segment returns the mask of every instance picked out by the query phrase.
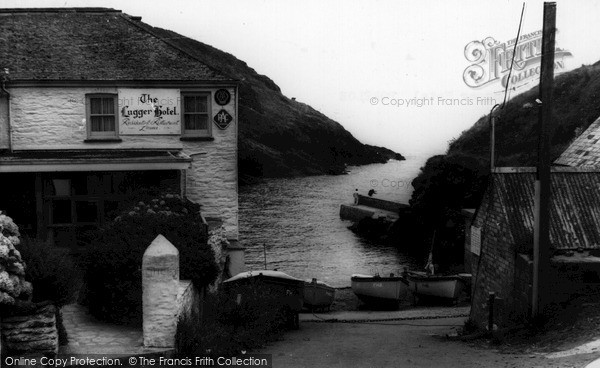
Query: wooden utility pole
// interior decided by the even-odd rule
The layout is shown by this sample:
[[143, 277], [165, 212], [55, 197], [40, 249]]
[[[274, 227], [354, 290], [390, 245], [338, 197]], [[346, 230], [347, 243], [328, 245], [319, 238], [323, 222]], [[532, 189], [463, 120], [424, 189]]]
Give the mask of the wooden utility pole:
[[495, 119], [494, 112], [496, 108], [500, 106], [501, 105], [498, 104], [494, 105], [490, 112], [489, 116], [490, 124], [490, 171], [491, 175], [494, 172], [495, 168]]
[[532, 314], [534, 318], [543, 315], [549, 294], [550, 244], [550, 220], [551, 178], [550, 145], [553, 128], [553, 120], [552, 116], [553, 102], [554, 65], [555, 43], [556, 2], [544, 2], [541, 71], [539, 89], [539, 94], [541, 102], [538, 126], [539, 131], [538, 154], [538, 161], [535, 185], [535, 202], [534, 251], [532, 303]]

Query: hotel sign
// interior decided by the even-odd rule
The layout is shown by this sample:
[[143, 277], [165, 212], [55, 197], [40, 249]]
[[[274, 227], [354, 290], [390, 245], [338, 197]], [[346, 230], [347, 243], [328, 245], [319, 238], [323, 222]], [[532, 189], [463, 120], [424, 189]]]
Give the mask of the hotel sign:
[[181, 134], [180, 91], [177, 89], [149, 89], [118, 89], [118, 96], [119, 122], [119, 135], [177, 135]]

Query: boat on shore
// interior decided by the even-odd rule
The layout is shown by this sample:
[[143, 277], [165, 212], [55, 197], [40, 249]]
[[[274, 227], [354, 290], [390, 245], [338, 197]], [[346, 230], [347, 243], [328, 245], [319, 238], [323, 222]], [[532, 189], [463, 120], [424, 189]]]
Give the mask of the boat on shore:
[[427, 263], [425, 266], [426, 272], [418, 272], [416, 271], [406, 272], [406, 277], [409, 283], [409, 287], [414, 296], [419, 297], [428, 297], [452, 301], [456, 301], [460, 296], [466, 285], [466, 276], [456, 275], [435, 275], [435, 266], [433, 260], [433, 252], [436, 236], [436, 231], [434, 231], [430, 250]]
[[238, 304], [243, 300], [245, 292], [251, 295], [258, 289], [263, 294], [273, 295], [277, 297], [287, 314], [287, 323], [290, 328], [299, 329], [299, 313], [302, 309], [304, 300], [304, 280], [299, 279], [279, 271], [264, 270], [242, 272], [224, 281], [223, 286], [226, 292], [237, 294], [236, 299]]
[[431, 297], [450, 300], [455, 300], [459, 298], [466, 285], [465, 286], [464, 278], [458, 275], [429, 275], [424, 272], [408, 272], [407, 277], [410, 290], [414, 295], [419, 296]]
[[406, 299], [409, 293], [409, 288], [407, 279], [403, 277], [392, 274], [388, 277], [382, 277], [378, 275], [371, 276], [356, 274], [351, 276], [351, 286], [354, 293], [360, 300], [369, 305], [379, 307], [398, 307], [401, 301]]
[[304, 280], [304, 307], [310, 310], [329, 310], [335, 298], [335, 288], [332, 287], [323, 282], [314, 278], [311, 280]]

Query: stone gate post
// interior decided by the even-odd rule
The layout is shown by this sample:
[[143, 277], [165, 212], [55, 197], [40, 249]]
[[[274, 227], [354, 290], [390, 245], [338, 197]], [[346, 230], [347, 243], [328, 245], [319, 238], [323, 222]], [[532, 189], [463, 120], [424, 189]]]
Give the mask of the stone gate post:
[[143, 311], [143, 342], [145, 347], [158, 347], [171, 348], [175, 346], [175, 337], [177, 325], [178, 312], [177, 301], [179, 285], [179, 253], [176, 247], [163, 236], [159, 234], [146, 250], [143, 256], [142, 265]]

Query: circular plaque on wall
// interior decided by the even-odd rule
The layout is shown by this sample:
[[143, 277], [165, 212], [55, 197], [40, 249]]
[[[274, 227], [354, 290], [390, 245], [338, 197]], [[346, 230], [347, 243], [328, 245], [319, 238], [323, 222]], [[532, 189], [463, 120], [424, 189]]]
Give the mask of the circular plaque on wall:
[[216, 91], [214, 95], [215, 101], [218, 105], [222, 106], [226, 105], [230, 102], [231, 98], [231, 95], [228, 90], [224, 89], [220, 89]]

